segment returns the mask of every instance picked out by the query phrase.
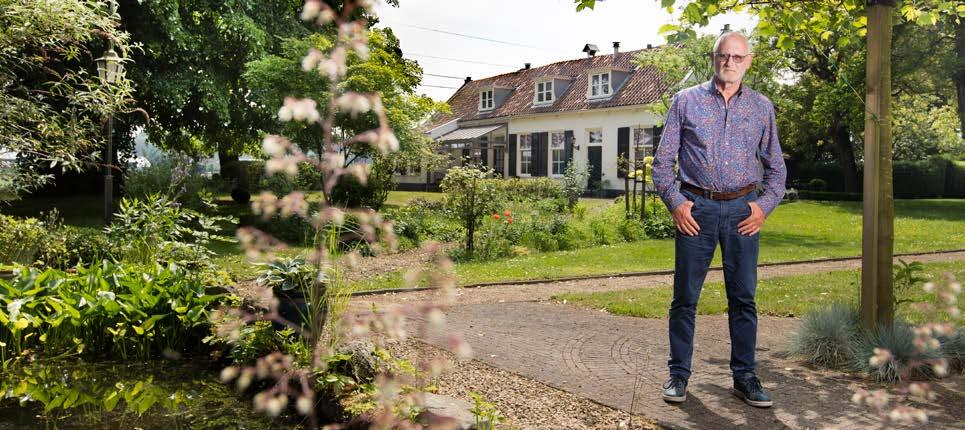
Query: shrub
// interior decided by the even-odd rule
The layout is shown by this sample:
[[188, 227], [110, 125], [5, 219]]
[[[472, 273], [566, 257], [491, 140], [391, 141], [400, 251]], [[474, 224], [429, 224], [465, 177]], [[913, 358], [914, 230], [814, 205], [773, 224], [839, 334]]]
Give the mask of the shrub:
[[490, 186], [500, 193], [507, 199], [515, 201], [526, 201], [546, 199], [565, 199], [560, 182], [547, 177], [529, 178], [490, 179], [487, 181], [492, 183]]
[[481, 225], [483, 217], [493, 213], [498, 209], [500, 196], [496, 187], [497, 181], [487, 180], [491, 176], [491, 171], [470, 166], [450, 168], [440, 185], [441, 190], [446, 193], [445, 201], [447, 209], [451, 211], [465, 229], [466, 233], [464, 245], [465, 255], [472, 259], [475, 232]]
[[177, 265], [156, 265], [132, 267], [106, 261], [88, 268], [79, 267], [76, 273], [67, 273], [54, 269], [39, 271], [33, 268], [20, 270], [11, 281], [0, 280], [0, 361], [29, 349], [41, 351], [49, 357], [65, 354], [80, 354], [86, 357], [97, 356], [146, 359], [159, 356], [164, 351], [187, 352], [199, 344], [208, 327], [208, 314], [221, 296], [207, 294], [203, 283], [187, 269]]
[[381, 156], [377, 156], [375, 160], [371, 165], [371, 170], [368, 175], [364, 186], [354, 176], [348, 175], [340, 177], [331, 194], [331, 201], [337, 205], [352, 208], [369, 208], [376, 211], [380, 210], [382, 206], [388, 197], [389, 192], [396, 188], [392, 163]]
[[46, 229], [42, 221], [34, 218], [21, 219], [0, 214], [0, 263], [7, 264], [11, 263], [30, 264], [34, 262], [35, 257], [47, 235]]
[[282, 173], [278, 173], [270, 176], [263, 176], [259, 179], [257, 189], [269, 191], [278, 196], [285, 196], [295, 190], [295, 181]]
[[849, 364], [853, 358], [855, 345], [859, 337], [860, 331], [860, 324], [858, 312], [847, 304], [835, 303], [830, 306], [818, 309], [806, 314], [802, 318], [798, 331], [792, 335], [788, 349], [788, 353], [802, 358], [806, 363], [832, 368], [838, 368]]
[[165, 195], [187, 207], [198, 210], [204, 207], [203, 199], [214, 186], [213, 182], [201, 174], [201, 168], [197, 161], [183, 155], [174, 155], [157, 160], [148, 167], [135, 168], [131, 167], [126, 171], [123, 188], [126, 197], [143, 200], [154, 194]]
[[441, 242], [451, 242], [459, 240], [464, 234], [462, 228], [454, 219], [451, 213], [446, 210], [443, 202], [432, 202], [421, 199], [416, 199], [399, 208], [391, 208], [384, 211], [386, 217], [392, 221], [395, 232], [399, 238], [411, 241], [413, 246], [418, 246], [426, 240], [433, 240]]
[[[930, 366], [922, 361], [937, 358], [941, 355], [934, 351], [924, 352], [917, 349], [915, 345], [915, 334], [911, 325], [902, 321], [897, 321], [890, 327], [879, 327], [875, 333], [864, 332], [856, 343], [855, 352], [851, 360], [851, 367], [856, 370], [868, 373], [871, 377], [878, 381], [895, 382], [902, 380], [903, 375], [923, 374], [927, 375], [931, 374]], [[878, 366], [870, 364], [869, 359], [875, 355], [875, 349], [885, 349], [891, 352], [892, 359]]]
[[321, 172], [314, 164], [307, 162], [303, 162], [298, 165], [297, 175], [294, 180], [294, 188], [298, 190], [309, 191], [318, 191], [322, 190], [322, 177]]
[[568, 203], [568, 208], [572, 210], [585, 190], [589, 173], [586, 167], [577, 168], [575, 162], [571, 159], [566, 167], [563, 178], [560, 182], [561, 193]]
[[651, 214], [643, 219], [643, 228], [646, 233], [647, 237], [654, 239], [664, 239], [673, 238], [676, 233], [676, 225], [671, 216], [658, 214]]
[[94, 228], [85, 227], [65, 226], [63, 231], [66, 251], [62, 267], [73, 267], [77, 265], [89, 265], [95, 262], [107, 259], [114, 259], [117, 251], [115, 246], [109, 239], [108, 235], [101, 230]]
[[213, 275], [217, 270], [211, 259], [215, 253], [206, 247], [211, 241], [233, 242], [233, 239], [219, 235], [222, 223], [236, 224], [232, 218], [219, 216], [211, 216], [179, 206], [165, 196], [153, 194], [143, 200], [123, 199], [111, 225], [105, 229], [112, 242], [119, 245], [118, 254], [122, 261], [152, 265], [156, 263], [173, 263], [197, 270], [200, 275]]
[[822, 179], [818, 178], [812, 178], [808, 183], [808, 189], [815, 191], [827, 191], [827, 182]]

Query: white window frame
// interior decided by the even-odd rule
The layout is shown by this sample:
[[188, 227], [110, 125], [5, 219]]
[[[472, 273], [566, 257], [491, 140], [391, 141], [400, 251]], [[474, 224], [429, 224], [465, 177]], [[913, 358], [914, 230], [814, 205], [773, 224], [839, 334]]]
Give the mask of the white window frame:
[[643, 157], [654, 155], [654, 144], [655, 136], [653, 127], [648, 127], [638, 126], [633, 129], [633, 146], [634, 162], [642, 162], [644, 158], [638, 158], [637, 150], [642, 148], [643, 152]]
[[[602, 129], [596, 128], [598, 129], [587, 129], [587, 146], [596, 145], [603, 145], [603, 133]], [[599, 141], [593, 142], [593, 133], [599, 133]]]
[[479, 100], [479, 111], [488, 111], [494, 109], [494, 91], [495, 90], [491, 89], [480, 91]]
[[[520, 176], [532, 176], [532, 134], [519, 134], [518, 137], [519, 167], [518, 171]], [[525, 151], [528, 153], [528, 160], [525, 161], [526, 171], [524, 173], [524, 159], [523, 155]], [[525, 139], [525, 141], [529, 147], [524, 150], [523, 144]]]
[[[565, 131], [554, 131], [549, 133], [550, 140], [549, 147], [549, 157], [551, 177], [561, 177], [564, 175], [566, 162], [565, 155], [566, 142], [565, 141]], [[559, 145], [555, 147], [554, 145]]]
[[[538, 81], [534, 84], [534, 94], [533, 105], [549, 105], [555, 102], [554, 85], [554, 80], [551, 79]], [[542, 96], [544, 100], [539, 100], [540, 96]]]
[[[612, 74], [610, 70], [589, 73], [588, 80], [587, 99], [602, 99], [611, 97], [613, 92], [612, 83]], [[602, 82], [606, 76], [606, 83]], [[598, 82], [594, 83], [594, 78], [596, 78]], [[593, 94], [595, 90], [597, 94]]]

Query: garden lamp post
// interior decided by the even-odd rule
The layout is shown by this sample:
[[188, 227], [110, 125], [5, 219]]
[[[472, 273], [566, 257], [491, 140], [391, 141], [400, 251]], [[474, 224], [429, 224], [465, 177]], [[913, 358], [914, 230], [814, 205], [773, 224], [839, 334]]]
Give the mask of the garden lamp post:
[[[107, 120], [107, 143], [104, 160], [105, 160], [104, 177], [104, 219], [105, 225], [110, 224], [113, 211], [113, 178], [111, 170], [111, 165], [113, 161], [112, 139], [113, 129], [113, 115], [109, 114]], [[120, 58], [114, 50], [114, 45], [112, 40], [108, 49], [101, 58], [96, 60], [98, 74], [101, 80], [109, 84], [113, 84], [119, 81], [124, 76], [124, 68]]]

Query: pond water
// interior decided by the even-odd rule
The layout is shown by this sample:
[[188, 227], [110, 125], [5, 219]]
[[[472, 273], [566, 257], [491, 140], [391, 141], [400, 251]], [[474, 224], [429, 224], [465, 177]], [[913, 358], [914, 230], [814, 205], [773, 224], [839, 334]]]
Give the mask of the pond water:
[[133, 364], [127, 363], [44, 362], [9, 368], [0, 375], [0, 430], [15, 429], [221, 429], [289, 429], [298, 427], [299, 417], [290, 415], [273, 418], [254, 412], [249, 398], [240, 394], [231, 385], [222, 385], [218, 379], [219, 368], [209, 362], [184, 360]]

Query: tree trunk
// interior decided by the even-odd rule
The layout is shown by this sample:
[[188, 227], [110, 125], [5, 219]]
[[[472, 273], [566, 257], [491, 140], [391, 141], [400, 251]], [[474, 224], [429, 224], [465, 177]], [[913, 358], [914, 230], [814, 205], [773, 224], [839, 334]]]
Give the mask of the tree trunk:
[[965, 20], [961, 20], [957, 26], [956, 33], [957, 69], [955, 73], [954, 79], [957, 91], [958, 111], [960, 122], [960, 134], [965, 139]]
[[225, 151], [219, 148], [218, 153], [220, 168], [220, 174], [224, 180], [232, 180], [234, 184], [233, 188], [240, 188], [249, 191], [248, 188], [247, 173], [239, 162], [239, 156], [234, 154], [229, 154]]
[[862, 184], [859, 180], [851, 136], [842, 114], [835, 114], [831, 127], [829, 131], [838, 160], [841, 167], [844, 179], [844, 192], [855, 193], [860, 192]]

